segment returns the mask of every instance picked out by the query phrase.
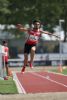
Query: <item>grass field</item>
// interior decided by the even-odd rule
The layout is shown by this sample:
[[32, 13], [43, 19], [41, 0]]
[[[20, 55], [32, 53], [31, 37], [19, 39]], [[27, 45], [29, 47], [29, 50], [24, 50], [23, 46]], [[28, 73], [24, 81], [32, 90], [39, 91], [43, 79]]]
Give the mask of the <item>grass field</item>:
[[50, 71], [63, 74], [66, 75], [67, 75], [67, 67], [62, 67], [62, 72], [58, 70], [58, 68], [49, 69], [49, 71]]
[[15, 84], [15, 83], [12, 78], [7, 79], [9, 80], [0, 80], [0, 94], [17, 94], [18, 93], [17, 88]]

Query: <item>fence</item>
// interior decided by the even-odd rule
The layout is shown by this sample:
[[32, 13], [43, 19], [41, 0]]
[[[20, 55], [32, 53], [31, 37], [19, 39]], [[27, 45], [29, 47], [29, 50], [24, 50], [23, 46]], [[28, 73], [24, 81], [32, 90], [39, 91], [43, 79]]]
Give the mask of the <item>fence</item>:
[[[50, 54], [46, 53], [48, 54], [36, 54], [34, 60], [34, 64], [37, 65], [56, 65], [57, 66], [60, 62], [60, 56], [62, 60], [62, 64], [64, 65], [64, 62], [67, 61], [67, 54], [61, 54], [61, 57], [59, 53], [53, 54], [55, 53], [48, 53]], [[14, 67], [18, 67], [23, 65], [24, 57], [24, 55], [23, 54], [19, 55], [19, 58], [17, 59], [9, 59], [9, 66]]]

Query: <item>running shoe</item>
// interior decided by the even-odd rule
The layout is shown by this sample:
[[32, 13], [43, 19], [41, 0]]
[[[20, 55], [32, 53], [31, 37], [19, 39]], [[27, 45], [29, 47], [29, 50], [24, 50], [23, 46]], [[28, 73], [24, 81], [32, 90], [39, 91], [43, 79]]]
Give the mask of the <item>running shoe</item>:
[[23, 65], [21, 72], [24, 73], [25, 71], [25, 67]]
[[33, 67], [32, 63], [29, 63], [30, 68], [34, 68]]
[[4, 77], [4, 80], [8, 80], [8, 77]]

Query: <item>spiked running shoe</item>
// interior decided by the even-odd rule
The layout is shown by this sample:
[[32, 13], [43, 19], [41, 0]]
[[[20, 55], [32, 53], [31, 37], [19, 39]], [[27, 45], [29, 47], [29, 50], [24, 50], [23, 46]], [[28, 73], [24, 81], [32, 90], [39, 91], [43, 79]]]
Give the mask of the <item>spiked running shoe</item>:
[[30, 68], [32, 69], [33, 67], [32, 63], [29, 63]]
[[22, 73], [26, 72], [25, 71], [25, 67], [23, 65], [21, 72]]
[[4, 77], [4, 80], [8, 80], [8, 77]]

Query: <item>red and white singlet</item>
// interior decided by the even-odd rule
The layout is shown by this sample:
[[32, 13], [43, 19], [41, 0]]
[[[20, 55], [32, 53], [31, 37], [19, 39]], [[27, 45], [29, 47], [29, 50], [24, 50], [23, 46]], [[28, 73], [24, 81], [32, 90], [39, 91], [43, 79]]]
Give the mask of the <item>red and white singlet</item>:
[[28, 32], [28, 36], [26, 42], [26, 43], [31, 45], [32, 44], [37, 44], [40, 36], [41, 36], [41, 34], [39, 30], [36, 30], [32, 29], [34, 30], [29, 30]]
[[8, 62], [8, 56], [9, 48], [4, 46], [4, 50], [5, 54], [3, 60], [4, 58], [5, 62]]

